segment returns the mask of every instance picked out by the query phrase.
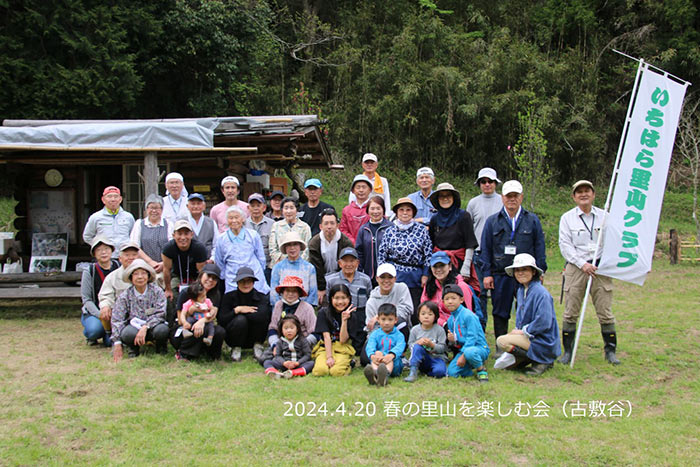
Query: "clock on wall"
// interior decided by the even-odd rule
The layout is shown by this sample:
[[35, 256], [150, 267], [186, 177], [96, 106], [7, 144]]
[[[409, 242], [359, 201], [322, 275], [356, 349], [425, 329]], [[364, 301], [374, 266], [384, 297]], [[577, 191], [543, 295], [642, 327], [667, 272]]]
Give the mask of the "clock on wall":
[[63, 176], [61, 172], [56, 169], [50, 169], [45, 172], [44, 179], [45, 183], [50, 187], [56, 187], [60, 185], [63, 181]]

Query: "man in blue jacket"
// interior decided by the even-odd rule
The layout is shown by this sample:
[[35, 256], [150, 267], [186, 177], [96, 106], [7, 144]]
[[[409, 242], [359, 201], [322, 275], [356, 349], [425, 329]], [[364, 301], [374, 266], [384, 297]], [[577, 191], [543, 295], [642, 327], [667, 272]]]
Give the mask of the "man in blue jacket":
[[523, 187], [517, 180], [511, 180], [504, 183], [502, 191], [503, 209], [486, 220], [480, 244], [484, 287], [492, 290], [494, 333], [496, 338], [507, 333], [516, 284], [515, 278], [506, 275], [505, 268], [511, 265], [516, 254], [527, 253], [534, 257], [539, 268], [546, 272], [547, 267], [544, 235], [539, 218], [534, 214], [522, 208], [523, 194]]

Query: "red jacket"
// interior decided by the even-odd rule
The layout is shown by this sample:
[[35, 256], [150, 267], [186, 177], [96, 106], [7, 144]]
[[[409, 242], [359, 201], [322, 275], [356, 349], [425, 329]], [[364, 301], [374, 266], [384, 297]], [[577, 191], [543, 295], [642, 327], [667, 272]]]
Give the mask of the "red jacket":
[[366, 211], [364, 206], [360, 207], [355, 201], [353, 201], [342, 210], [341, 219], [339, 229], [345, 235], [352, 241], [353, 245], [355, 244], [356, 238], [361, 226], [370, 219]]

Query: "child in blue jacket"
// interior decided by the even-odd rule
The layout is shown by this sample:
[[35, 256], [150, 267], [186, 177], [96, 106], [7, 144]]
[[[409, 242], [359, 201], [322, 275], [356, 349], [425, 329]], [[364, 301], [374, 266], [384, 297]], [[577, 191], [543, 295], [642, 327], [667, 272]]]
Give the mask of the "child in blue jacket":
[[474, 313], [462, 305], [463, 293], [460, 287], [455, 284], [450, 284], [445, 287], [442, 296], [443, 303], [451, 314], [447, 322], [448, 331], [447, 336], [448, 341], [458, 350], [448, 367], [447, 375], [451, 377], [462, 377], [471, 376], [475, 369], [477, 379], [482, 383], [488, 383], [488, 375], [484, 363], [487, 359], [490, 351], [482, 327], [478, 318]]
[[399, 376], [403, 370], [402, 355], [406, 346], [404, 334], [395, 328], [398, 321], [396, 307], [388, 302], [379, 306], [377, 313], [377, 320], [380, 328], [372, 332], [368, 338], [365, 349], [367, 355], [372, 362], [365, 367], [364, 373], [369, 383], [385, 387], [389, 376]]

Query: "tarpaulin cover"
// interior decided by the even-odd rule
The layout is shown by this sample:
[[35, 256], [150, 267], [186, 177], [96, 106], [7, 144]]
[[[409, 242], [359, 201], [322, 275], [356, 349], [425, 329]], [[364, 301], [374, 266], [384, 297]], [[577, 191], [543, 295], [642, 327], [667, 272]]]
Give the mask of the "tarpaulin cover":
[[172, 122], [142, 122], [63, 124], [34, 127], [0, 127], [0, 146], [34, 146], [84, 148], [191, 148], [213, 148], [214, 130], [218, 124], [218, 119], [201, 119], [192, 121]]

